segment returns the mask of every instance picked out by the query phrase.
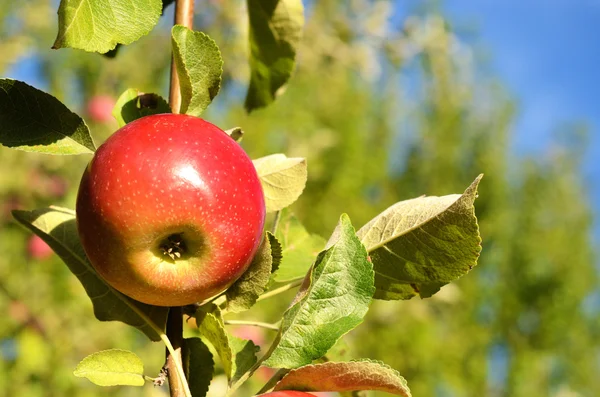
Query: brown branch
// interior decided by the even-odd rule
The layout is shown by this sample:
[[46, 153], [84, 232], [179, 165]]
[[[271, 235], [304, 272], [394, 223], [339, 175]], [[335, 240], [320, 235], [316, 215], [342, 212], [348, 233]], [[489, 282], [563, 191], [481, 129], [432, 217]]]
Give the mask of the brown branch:
[[183, 315], [181, 307], [172, 307], [169, 311], [167, 323], [166, 333], [172, 345], [176, 355], [171, 355], [167, 349], [166, 355], [166, 366], [169, 383], [170, 395], [172, 397], [184, 397], [185, 395], [184, 386], [181, 379], [179, 378], [176, 367], [176, 361], [182, 363], [183, 330]]
[[[194, 0], [176, 0], [176, 5], [174, 23], [175, 24], [184, 26], [192, 30], [193, 28]], [[181, 106], [181, 98], [180, 87], [174, 57], [172, 57], [169, 102], [173, 113], [179, 113]]]

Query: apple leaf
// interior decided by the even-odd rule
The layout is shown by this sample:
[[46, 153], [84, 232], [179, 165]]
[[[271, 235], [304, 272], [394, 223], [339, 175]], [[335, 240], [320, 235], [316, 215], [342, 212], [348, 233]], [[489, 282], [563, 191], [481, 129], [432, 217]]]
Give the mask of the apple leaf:
[[160, 337], [153, 328], [164, 329], [169, 308], [148, 305], [129, 298], [110, 287], [95, 271], [86, 256], [78, 236], [74, 210], [57, 207], [50, 207], [31, 211], [16, 210], [11, 213], [17, 221], [43, 239], [61, 258], [82, 284], [92, 302], [96, 318], [101, 321], [120, 321], [137, 328], [154, 341], [159, 341]]
[[282, 257], [283, 253], [282, 252], [282, 246], [278, 239], [274, 235], [267, 231], [267, 236], [268, 236], [271, 248], [271, 254], [272, 260], [271, 273], [273, 274], [277, 272], [281, 264], [283, 258]]
[[284, 390], [319, 391], [342, 392], [365, 390], [381, 391], [406, 397], [411, 397], [410, 391], [404, 378], [394, 369], [380, 362], [368, 360], [346, 362], [328, 362], [320, 364], [309, 365], [292, 370], [276, 384], [274, 391]]
[[239, 127], [234, 127], [234, 128], [226, 130], [225, 131], [229, 136], [237, 142], [240, 142], [242, 139], [244, 134], [243, 130]]
[[158, 94], [150, 93], [143, 93], [135, 89], [128, 89], [119, 97], [113, 109], [112, 114], [118, 122], [119, 128], [135, 120], [145, 116], [156, 114], [171, 113], [171, 110], [167, 101]]
[[247, 310], [255, 304], [257, 299], [265, 290], [269, 282], [272, 268], [273, 258], [271, 252], [271, 248], [270, 239], [267, 232], [262, 242], [249, 267], [243, 275], [226, 291], [227, 305], [227, 311], [237, 313]]
[[[438, 197], [422, 197], [397, 203], [389, 208], [362, 227], [357, 233], [361, 241], [366, 247], [374, 266], [376, 292], [374, 298], [387, 300], [408, 299], [418, 294], [423, 298], [431, 296], [444, 285], [468, 273], [477, 263], [481, 247], [481, 240], [473, 204], [477, 194], [477, 187], [483, 175], [479, 175], [462, 195], [457, 194]], [[335, 234], [330, 241], [335, 239]]]
[[69, 47], [92, 52], [105, 53], [115, 48], [117, 44], [130, 44], [150, 32], [157, 23], [162, 12], [162, 0], [61, 0], [58, 12], [58, 34], [53, 46], [54, 49]]
[[251, 71], [250, 82], [245, 102], [245, 107], [248, 112], [266, 106], [275, 100], [276, 96], [282, 92], [294, 69], [297, 48], [301, 39], [304, 21], [302, 0], [247, 0], [249, 19], [249, 37], [250, 57], [249, 62]]
[[7, 147], [32, 152], [61, 155], [84, 154], [92, 153], [96, 150], [87, 126], [81, 117], [71, 111], [56, 98], [23, 82], [10, 79], [0, 79], [0, 144]]
[[206, 339], [214, 348], [220, 358], [224, 371], [228, 379], [231, 379], [233, 371], [233, 354], [225, 328], [220, 313], [201, 313], [196, 316], [198, 327], [201, 337]]
[[200, 338], [188, 338], [184, 340], [182, 351], [182, 358], [188, 379], [190, 390], [193, 397], [200, 397], [206, 395], [213, 375], [214, 363], [212, 354], [208, 348]]
[[180, 25], [175, 25], [172, 29], [173, 54], [179, 79], [182, 99], [180, 113], [198, 116], [208, 107], [220, 89], [223, 62], [219, 48], [209, 36], [201, 32], [196, 32]]
[[112, 349], [94, 353], [86, 357], [79, 363], [74, 371], [75, 377], [83, 377], [88, 379], [93, 383], [100, 386], [115, 386], [119, 385], [138, 386], [143, 386], [145, 382], [143, 371], [143, 363], [139, 357], [132, 352], [118, 349]]
[[228, 336], [219, 312], [214, 313], [201, 313], [196, 316], [201, 337], [206, 339], [212, 345], [219, 356], [226, 376], [230, 383], [236, 380], [252, 366], [256, 361], [255, 354], [259, 349], [250, 341]]
[[296, 201], [304, 189], [307, 179], [307, 171], [306, 160], [303, 158], [289, 158], [282, 154], [274, 154], [254, 160], [253, 162], [261, 181], [264, 193], [267, 212], [274, 212], [282, 209], [290, 205]]
[[264, 365], [280, 368], [293, 368], [308, 364], [326, 354], [339, 338], [362, 322], [363, 318], [367, 311], [375, 289], [374, 285], [372, 264], [367, 260], [367, 252], [358, 239], [347, 215], [342, 215], [339, 228], [340, 232], [338, 241], [330, 248], [320, 253], [293, 302], [284, 314], [280, 331], [280, 341], [269, 358], [265, 361]]
[[278, 282], [285, 282], [297, 279], [305, 276], [318, 254], [325, 246], [326, 241], [319, 235], [308, 233], [304, 227], [296, 217], [289, 211], [283, 209], [277, 230], [276, 235], [282, 246], [282, 259], [278, 270], [274, 275], [274, 280]]
[[234, 364], [232, 378], [229, 384], [232, 384], [242, 377], [245, 373], [249, 371], [257, 361], [256, 353], [260, 350], [260, 347], [255, 345], [252, 340], [247, 340], [235, 337], [236, 336], [229, 336], [229, 340], [234, 356]]

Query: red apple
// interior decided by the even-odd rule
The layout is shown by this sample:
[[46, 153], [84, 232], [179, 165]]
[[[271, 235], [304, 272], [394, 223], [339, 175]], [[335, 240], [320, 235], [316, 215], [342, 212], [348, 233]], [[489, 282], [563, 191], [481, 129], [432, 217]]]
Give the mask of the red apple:
[[83, 174], [76, 203], [78, 231], [87, 256], [99, 275], [117, 290], [141, 302], [162, 306], [180, 306], [204, 300], [225, 290], [246, 270], [261, 242], [265, 216], [265, 205], [261, 183], [252, 162], [240, 146], [221, 129], [199, 118], [183, 115], [161, 114], [141, 118], [126, 125], [112, 135], [98, 150]]
[[98, 95], [91, 98], [87, 105], [87, 112], [91, 119], [93, 121], [97, 123], [105, 123], [113, 120], [112, 111], [115, 104], [115, 100], [111, 97], [107, 95]]
[[53, 251], [48, 245], [45, 241], [43, 241], [40, 237], [36, 235], [32, 235], [29, 240], [27, 245], [27, 249], [28, 253], [31, 258], [39, 260], [43, 260], [48, 258], [52, 255]]

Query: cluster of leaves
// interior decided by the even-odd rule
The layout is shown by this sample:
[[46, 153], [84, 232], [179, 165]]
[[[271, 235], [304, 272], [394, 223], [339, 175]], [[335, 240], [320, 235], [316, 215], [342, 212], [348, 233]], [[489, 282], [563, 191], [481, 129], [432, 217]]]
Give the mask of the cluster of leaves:
[[[368, 360], [318, 363], [342, 336], [361, 323], [373, 298], [389, 300], [409, 299], [414, 296], [429, 297], [446, 284], [467, 273], [477, 262], [481, 243], [473, 207], [480, 176], [461, 194], [438, 197], [423, 197], [395, 204], [356, 231], [347, 215], [343, 215], [328, 241], [308, 233], [287, 208], [300, 196], [308, 179], [305, 160], [277, 154], [257, 159], [254, 163], [263, 185], [268, 212], [274, 214], [273, 233], [269, 233], [247, 272], [222, 296], [190, 313], [195, 319], [201, 338], [187, 338], [184, 345], [184, 367], [179, 375], [187, 372], [190, 396], [205, 396], [212, 374], [213, 357], [207, 343], [218, 355], [232, 393], [262, 365], [285, 370], [263, 388], [336, 391], [381, 390], [405, 396], [411, 395], [403, 378], [385, 364]], [[96, 273], [87, 258], [78, 239], [74, 211], [64, 208], [51, 207], [33, 211], [14, 211], [14, 218], [48, 243], [77, 277], [93, 302], [95, 316], [102, 321], [120, 321], [137, 328], [154, 341], [161, 340], [172, 349], [164, 330], [169, 309], [142, 304], [123, 295], [106, 284]], [[84, 121], [55, 98], [22, 82], [4, 79], [0, 81], [0, 144], [17, 149], [52, 154], [92, 154], [95, 149], [89, 130]], [[302, 7], [299, 1], [250, 2], [248, 6], [250, 18], [251, 80], [245, 106], [249, 110], [269, 104], [285, 84], [293, 69], [295, 52], [302, 24]], [[53, 47], [70, 47], [103, 53], [114, 49], [117, 44], [129, 44], [148, 32], [157, 21], [163, 8], [160, 1], [151, 1], [151, 7], [137, 7], [124, 19], [118, 11], [122, 4], [116, 0], [108, 3], [94, 2], [83, 12], [80, 2], [62, 0], [59, 12], [59, 35]], [[218, 47], [206, 34], [175, 25], [172, 31], [173, 54], [181, 84], [181, 113], [199, 116], [219, 92], [222, 63]], [[279, 324], [277, 336], [266, 353], [257, 359], [253, 342], [231, 338], [225, 330], [224, 314], [248, 310], [259, 300], [273, 295], [278, 285], [295, 286], [302, 285]], [[143, 365], [134, 353], [120, 350], [108, 350], [91, 355], [82, 361], [74, 373], [101, 385], [144, 385]], [[170, 112], [169, 104], [159, 95], [127, 90], [120, 97], [113, 113], [119, 124], [123, 125], [145, 115]], [[239, 129], [231, 129], [232, 136], [242, 137]]]

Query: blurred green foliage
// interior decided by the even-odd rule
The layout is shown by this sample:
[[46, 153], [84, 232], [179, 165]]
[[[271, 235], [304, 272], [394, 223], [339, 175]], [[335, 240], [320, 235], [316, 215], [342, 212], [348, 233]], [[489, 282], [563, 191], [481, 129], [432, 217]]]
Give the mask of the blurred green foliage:
[[[328, 238], [341, 212], [347, 212], [357, 228], [396, 201], [423, 195], [459, 193], [481, 172], [485, 173], [476, 207], [484, 243], [480, 263], [469, 275], [448, 286], [432, 299], [373, 303], [364, 323], [346, 337], [352, 357], [369, 357], [387, 362], [406, 378], [414, 396], [591, 396], [600, 394], [597, 307], [588, 304], [597, 287], [591, 232], [592, 216], [578, 162], [584, 146], [578, 127], [565, 127], [561, 138], [540, 157], [516, 157], [511, 150], [511, 124], [517, 107], [496, 81], [478, 73], [477, 53], [458, 38], [441, 15], [425, 13], [393, 23], [394, 2], [359, 0], [348, 2], [325, 0], [311, 3], [296, 72], [285, 94], [268, 108], [246, 115], [242, 107], [248, 76], [246, 35], [247, 23], [241, 0], [203, 2], [197, 9], [196, 29], [207, 32], [219, 44], [225, 61], [223, 89], [205, 116], [225, 129], [240, 125], [246, 133], [242, 143], [253, 158], [276, 152], [308, 158], [309, 180], [304, 195], [292, 208], [309, 230]], [[29, 234], [10, 220], [9, 210], [55, 204], [73, 207], [79, 177], [89, 158], [41, 156], [0, 148], [0, 311], [5, 314], [0, 326], [0, 394], [22, 396], [165, 395], [165, 390], [150, 387], [101, 389], [71, 375], [74, 367], [87, 354], [106, 348], [131, 349], [143, 358], [148, 376], [155, 376], [162, 365], [163, 346], [147, 342], [141, 333], [118, 323], [97, 323], [82, 287], [55, 256], [45, 261], [34, 260], [26, 251]], [[17, 70], [24, 56], [38, 59], [47, 90], [86, 118], [85, 104], [95, 95], [106, 94], [116, 97], [130, 87], [167, 96], [169, 52], [168, 14], [154, 32], [133, 45], [122, 47], [114, 59], [70, 50], [50, 51], [56, 28], [55, 1], [31, 0], [0, 4], [0, 71]], [[276, 321], [286, 304], [283, 298], [279, 306], [262, 302], [250, 314], [267, 321]], [[89, 123], [98, 144], [116, 127], [116, 123]]]

